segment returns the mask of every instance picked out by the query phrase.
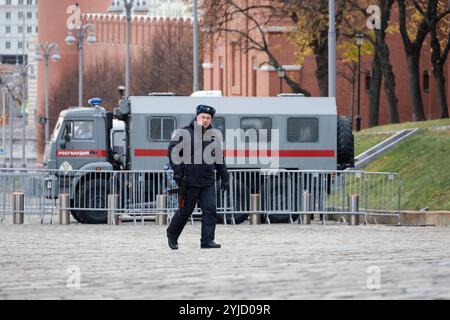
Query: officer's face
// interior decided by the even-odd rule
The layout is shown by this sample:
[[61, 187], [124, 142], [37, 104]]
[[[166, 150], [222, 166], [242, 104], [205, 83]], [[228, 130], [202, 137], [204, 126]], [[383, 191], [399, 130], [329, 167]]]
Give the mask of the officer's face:
[[211, 115], [206, 113], [201, 113], [197, 115], [197, 123], [202, 126], [206, 129], [210, 126], [212, 119]]

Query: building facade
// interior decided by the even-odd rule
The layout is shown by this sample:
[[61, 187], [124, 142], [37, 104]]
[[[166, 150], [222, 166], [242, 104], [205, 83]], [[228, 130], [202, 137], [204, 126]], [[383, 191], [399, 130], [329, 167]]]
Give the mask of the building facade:
[[[173, 18], [191, 18], [192, 14], [192, 10], [191, 6], [187, 5], [184, 0], [135, 0], [132, 10], [133, 14], [147, 15], [152, 17]], [[124, 13], [123, 0], [113, 0], [111, 4], [107, 10], [111, 13]]]
[[[94, 24], [97, 44], [84, 44], [84, 73], [102, 57], [106, 57], [111, 65], [125, 65], [125, 39], [126, 21], [123, 8], [122, 1], [98, 0], [94, 1], [88, 0], [78, 0], [82, 15], [82, 22]], [[188, 14], [178, 11], [187, 8], [181, 6], [182, 1], [135, 1], [131, 22], [131, 30], [130, 47], [132, 60], [142, 52], [157, 43], [158, 39], [155, 39], [162, 29], [169, 29], [176, 34], [192, 38], [192, 23], [191, 19], [180, 17]], [[39, 33], [38, 42], [42, 44], [46, 42], [59, 44], [60, 62], [50, 62], [48, 67], [49, 77], [49, 93], [61, 81], [67, 72], [78, 68], [78, 52], [76, 46], [69, 46], [65, 43], [65, 39], [68, 34], [66, 23], [68, 16], [66, 12], [67, 7], [74, 4], [74, 0], [40, 0], [39, 5], [40, 16], [39, 23]], [[38, 100], [37, 119], [45, 117], [44, 62], [40, 60], [38, 70]], [[44, 147], [44, 125], [37, 124], [37, 166], [42, 165], [42, 159]], [[54, 122], [58, 115], [52, 112], [53, 105], [49, 105], [50, 113], [49, 118]], [[152, 5], [156, 8], [161, 11], [152, 11]], [[143, 4], [147, 5], [148, 10], [144, 10]], [[79, 88], [73, 88], [76, 92]], [[90, 97], [84, 97], [86, 101]], [[74, 100], [73, 105], [78, 103]]]
[[29, 45], [28, 41], [29, 37], [35, 37], [38, 32], [38, 0], [0, 0], [0, 62], [12, 64], [17, 62], [22, 63], [23, 58], [27, 59]]
[[[286, 81], [279, 77], [279, 73], [274, 67], [267, 63], [268, 58], [265, 53], [255, 50], [247, 50], [229, 34], [225, 33], [222, 36], [206, 43], [203, 67], [203, 81], [205, 90], [222, 90], [224, 96], [275, 96], [280, 93], [288, 93], [292, 92]], [[297, 63], [295, 57], [295, 49], [288, 37], [288, 31], [284, 23], [274, 22], [265, 31], [265, 36], [273, 54], [292, 79], [311, 92], [312, 96], [319, 96], [319, 88], [316, 76], [316, 62], [313, 56], [306, 57], [301, 64]], [[406, 56], [400, 34], [388, 34], [387, 40], [390, 51], [391, 62], [396, 79], [396, 93], [398, 100], [398, 110], [401, 122], [414, 121], [411, 106], [409, 88], [410, 83]], [[436, 119], [440, 117], [437, 87], [430, 58], [431, 47], [429, 37], [424, 43], [420, 59], [421, 91], [426, 119]], [[348, 64], [338, 56], [337, 67], [337, 105], [339, 114], [355, 117], [357, 113], [357, 83], [352, 84], [348, 79]], [[360, 111], [362, 128], [368, 127], [370, 91], [372, 76], [372, 56], [363, 56], [361, 60], [361, 87], [360, 92], [361, 98]], [[388, 101], [382, 84], [380, 101], [379, 124], [385, 124], [389, 123]], [[445, 67], [447, 102], [450, 106], [450, 63], [448, 60]], [[240, 21], [239, 25], [246, 26], [247, 21]], [[393, 13], [393, 20], [397, 18], [397, 13]]]

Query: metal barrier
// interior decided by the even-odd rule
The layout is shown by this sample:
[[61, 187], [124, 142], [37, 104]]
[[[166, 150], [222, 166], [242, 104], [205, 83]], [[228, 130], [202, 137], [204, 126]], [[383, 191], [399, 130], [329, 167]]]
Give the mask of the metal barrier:
[[[311, 217], [320, 217], [324, 225], [331, 216], [347, 216], [350, 223], [359, 224], [358, 217], [363, 215], [365, 224], [368, 216], [396, 216], [399, 223], [400, 211], [400, 178], [398, 174], [390, 173], [376, 173], [356, 171], [311, 171], [289, 170], [255, 170], [230, 170], [230, 188], [226, 191], [221, 191], [217, 182], [217, 207], [220, 220], [226, 223], [240, 223], [248, 219], [253, 223], [299, 222], [305, 224], [311, 223]], [[168, 190], [175, 187], [171, 171], [73, 171], [10, 169], [0, 169], [0, 213], [5, 217], [13, 213], [15, 209], [12, 195], [18, 191], [24, 194], [24, 215], [41, 215], [41, 223], [46, 215], [62, 213], [62, 222], [68, 222], [64, 215], [69, 212], [78, 221], [88, 223], [100, 222], [118, 224], [117, 218], [127, 216], [135, 223], [147, 216], [154, 216], [157, 224], [165, 225], [178, 208], [178, 198], [176, 194], [169, 194]], [[193, 214], [192, 221], [201, 213], [197, 207]], [[62, 194], [66, 195], [63, 202], [60, 198]]]

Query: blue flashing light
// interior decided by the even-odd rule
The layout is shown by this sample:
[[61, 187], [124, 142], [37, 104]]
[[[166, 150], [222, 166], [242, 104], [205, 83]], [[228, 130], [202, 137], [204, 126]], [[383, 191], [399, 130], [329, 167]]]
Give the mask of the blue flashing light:
[[102, 102], [102, 99], [100, 98], [93, 98], [89, 99], [88, 103], [92, 106], [94, 107], [97, 106], [101, 106]]

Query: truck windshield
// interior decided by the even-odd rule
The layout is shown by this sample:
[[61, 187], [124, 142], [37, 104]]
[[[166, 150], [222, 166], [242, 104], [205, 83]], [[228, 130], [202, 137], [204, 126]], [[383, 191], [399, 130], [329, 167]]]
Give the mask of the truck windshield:
[[63, 117], [59, 117], [54, 129], [50, 138], [51, 142], [52, 141], [56, 140], [57, 137], [61, 126], [63, 122]]

